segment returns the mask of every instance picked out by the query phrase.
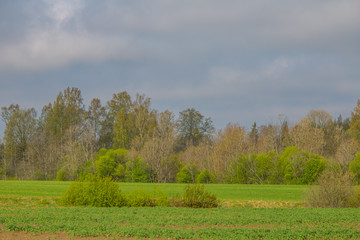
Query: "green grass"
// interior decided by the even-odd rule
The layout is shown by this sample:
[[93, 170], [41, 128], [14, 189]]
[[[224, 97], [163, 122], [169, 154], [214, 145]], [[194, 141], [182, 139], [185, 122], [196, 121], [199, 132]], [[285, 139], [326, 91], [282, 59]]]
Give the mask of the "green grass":
[[65, 232], [74, 236], [96, 236], [123, 237], [189, 239], [269, 239], [360, 239], [360, 225], [359, 221], [360, 209], [324, 209], [296, 208], [292, 209], [270, 208], [232, 208], [198, 209], [162, 207], [154, 208], [64, 208], [51, 207], [49, 208], [0, 208], [0, 227], [7, 231], [21, 231], [37, 233], [52, 232], [52, 233]]
[[[228, 184], [210, 184], [205, 186], [207, 190], [215, 194], [222, 200], [242, 200], [265, 201], [292, 201], [299, 202], [303, 201], [305, 191], [308, 189], [308, 186], [294, 185], [250, 185]], [[0, 195], [22, 196], [53, 197], [60, 197], [66, 190], [69, 186], [71, 182], [43, 181], [0, 181]], [[186, 185], [184, 184], [164, 184], [142, 183], [119, 183], [120, 188], [123, 192], [128, 193], [133, 191], [136, 189], [144, 189], [152, 191], [155, 185], [171, 196], [178, 194], [182, 194]]]
[[[292, 204], [288, 205], [278, 203], [300, 203], [304, 201], [304, 194], [309, 186], [273, 185], [232, 185], [216, 184], [206, 185], [206, 189], [214, 193], [224, 202], [228, 201], [233, 202], [233, 206], [242, 206], [240, 207], [224, 207], [229, 205], [224, 203], [222, 207], [211, 209], [197, 209], [166, 207], [146, 208], [126, 208], [60, 207], [55, 204], [55, 200], [63, 194], [69, 186], [71, 182], [15, 181], [0, 181], [0, 239], [2, 231], [20, 231], [45, 234], [56, 233], [66, 233], [71, 236], [124, 238], [195, 239], [360, 239], [360, 209], [330, 209], [288, 208], [301, 205]], [[153, 190], [154, 185], [161, 189], [171, 196], [183, 193], [185, 184], [154, 184], [132, 183], [119, 183], [120, 188], [126, 193], [139, 189]], [[247, 206], [258, 207], [263, 208], [248, 208]]]

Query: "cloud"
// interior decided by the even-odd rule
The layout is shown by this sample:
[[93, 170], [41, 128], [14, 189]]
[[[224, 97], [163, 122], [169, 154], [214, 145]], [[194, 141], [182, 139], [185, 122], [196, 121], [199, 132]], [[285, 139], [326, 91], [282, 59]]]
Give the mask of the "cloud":
[[28, 36], [19, 44], [9, 44], [0, 48], [0, 68], [7, 69], [34, 70], [52, 69], [61, 67], [78, 62], [101, 62], [109, 59], [126, 60], [131, 60], [135, 58], [136, 52], [132, 50], [129, 37], [119, 37], [111, 38], [91, 35], [86, 33], [82, 34], [72, 34], [62, 31], [50, 31], [48, 32], [35, 32]]
[[84, 7], [84, 1], [82, 0], [44, 0], [44, 1], [48, 6], [48, 8], [46, 12], [49, 17], [54, 19], [58, 24], [60, 24], [74, 17], [74, 15]]
[[[92, 2], [80, 0], [60, 0], [56, 1], [44, 0], [45, 5], [39, 15], [49, 18], [44, 22], [36, 21], [36, 24], [26, 30], [21, 40], [0, 44], [0, 68], [40, 70], [59, 67], [76, 62], [82, 62], [135, 59], [140, 56], [151, 60], [179, 63], [188, 62], [190, 58], [208, 57], [215, 55], [240, 53], [246, 56], [253, 54], [281, 54], [285, 51], [300, 51], [345, 52], [349, 55], [355, 54], [353, 49], [360, 40], [360, 32], [358, 27], [360, 23], [360, 2], [356, 0], [336, 1], [336, 0], [312, 2], [296, 1], [238, 1], [196, 0], [168, 1], [164, 0], [123, 2], [115, 1], [104, 1]], [[28, 18], [37, 19], [34, 12], [30, 12]]]

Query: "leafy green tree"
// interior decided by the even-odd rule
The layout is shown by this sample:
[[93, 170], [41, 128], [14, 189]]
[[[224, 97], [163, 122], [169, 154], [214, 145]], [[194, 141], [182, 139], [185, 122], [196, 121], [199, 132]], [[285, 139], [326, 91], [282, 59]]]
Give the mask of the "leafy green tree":
[[84, 110], [83, 99], [81, 95], [81, 91], [77, 88], [68, 88], [59, 93], [56, 99], [53, 104], [49, 104], [45, 111], [44, 116], [45, 120], [45, 128], [57, 142], [60, 142], [67, 129], [71, 126], [78, 125], [82, 125], [84, 121], [84, 116], [85, 111]]
[[203, 137], [208, 135], [208, 136], [212, 134], [214, 130], [211, 119], [210, 118], [206, 118], [198, 111], [193, 108], [189, 108], [181, 112], [180, 113], [177, 123], [178, 132], [180, 139], [180, 143], [183, 148], [187, 145], [198, 145]]
[[147, 183], [145, 182], [150, 182], [151, 176], [150, 178], [151, 173], [150, 170], [144, 161], [140, 158], [136, 158], [132, 160], [131, 160], [126, 163], [125, 178], [127, 182], [142, 182]]
[[241, 154], [240, 156], [233, 160], [227, 174], [226, 179], [227, 183], [231, 183], [242, 184], [249, 183], [249, 171], [248, 173], [249, 166], [252, 160], [256, 158], [256, 154], [244, 155], [246, 154]]
[[177, 173], [177, 177], [176, 178], [178, 183], [193, 183], [192, 175], [189, 169], [186, 166], [184, 167]]
[[360, 183], [360, 153], [357, 153], [353, 161], [351, 163], [350, 161], [349, 167], [350, 173], [351, 171], [354, 175], [357, 182], [358, 183]]
[[206, 169], [199, 173], [199, 174], [196, 178], [196, 183], [204, 183], [208, 184], [209, 183], [215, 183], [216, 181], [215, 179], [207, 169]]
[[305, 164], [305, 167], [303, 175], [300, 182], [302, 184], [311, 184], [315, 182], [324, 170], [326, 166], [326, 159], [320, 156], [316, 156], [314, 155], [310, 157]]
[[98, 153], [95, 160], [96, 174], [100, 177], [111, 177], [115, 180], [124, 180], [125, 170], [124, 166], [127, 161], [128, 161], [127, 150], [123, 149], [115, 149], [117, 150], [111, 149], [107, 150], [105, 149], [101, 149]]
[[322, 173], [325, 168], [326, 164], [326, 159], [319, 155], [312, 153], [308, 151], [303, 151], [296, 147], [289, 147], [284, 150], [282, 155], [283, 161], [287, 163], [285, 173], [285, 179], [286, 183], [291, 184], [311, 184], [317, 180], [318, 176]]
[[132, 103], [131, 96], [125, 91], [113, 94], [112, 99], [107, 102], [106, 108], [106, 115], [104, 119], [101, 123], [101, 130], [99, 133], [99, 142], [100, 146], [107, 148], [112, 148], [110, 147], [119, 148], [129, 148], [129, 140], [130, 129], [128, 125], [131, 121], [128, 121], [130, 112], [132, 111]]

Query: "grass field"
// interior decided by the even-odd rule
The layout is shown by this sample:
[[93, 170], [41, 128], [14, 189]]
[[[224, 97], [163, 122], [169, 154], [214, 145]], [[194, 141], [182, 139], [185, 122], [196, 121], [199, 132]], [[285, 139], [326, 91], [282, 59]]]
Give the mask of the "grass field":
[[[206, 189], [214, 193], [224, 202], [230, 201], [243, 207], [223, 207], [212, 209], [198, 209], [163, 207], [149, 208], [110, 208], [58, 207], [53, 200], [58, 198], [66, 190], [70, 183], [66, 182], [7, 181], [0, 181], [0, 239], [68, 239], [75, 239], [79, 237], [87, 239], [125, 239], [129, 238], [172, 239], [360, 239], [360, 209], [315, 209], [299, 207], [295, 208], [279, 208], [279, 203], [299, 203], [295, 206], [302, 206], [304, 192], [309, 188], [305, 186], [249, 185], [223, 185], [219, 184], [207, 185]], [[170, 195], [182, 193], [185, 185], [179, 184], [155, 184]], [[154, 184], [138, 184], [120, 183], [120, 187], [125, 193], [138, 189], [153, 189]], [[268, 203], [266, 208], [249, 208], [239, 203]], [[272, 208], [271, 203], [275, 203], [276, 208]]]
[[[249, 185], [227, 184], [210, 184], [205, 186], [207, 190], [216, 194], [221, 200], [253, 200], [276, 201], [303, 201], [304, 194], [308, 187], [309, 186], [297, 185]], [[23, 196], [29, 196], [58, 197], [62, 195], [70, 185], [70, 182], [44, 181], [0, 181], [0, 195]], [[151, 191], [156, 186], [171, 196], [178, 194], [182, 194], [185, 186], [185, 184], [169, 184], [135, 183], [119, 183], [120, 189], [126, 193], [134, 191], [136, 189], [145, 189]]]

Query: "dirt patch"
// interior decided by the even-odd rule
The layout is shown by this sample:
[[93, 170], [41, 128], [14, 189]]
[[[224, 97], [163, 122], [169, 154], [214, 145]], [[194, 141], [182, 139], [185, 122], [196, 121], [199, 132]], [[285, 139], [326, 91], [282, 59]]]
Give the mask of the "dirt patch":
[[272, 201], [252, 200], [231, 200], [229, 201], [225, 201], [220, 204], [224, 207], [228, 207], [233, 208], [231, 207], [250, 208], [295, 208], [304, 207], [304, 203], [300, 202], [292, 201]]

